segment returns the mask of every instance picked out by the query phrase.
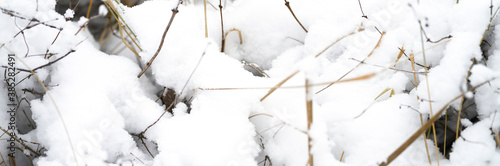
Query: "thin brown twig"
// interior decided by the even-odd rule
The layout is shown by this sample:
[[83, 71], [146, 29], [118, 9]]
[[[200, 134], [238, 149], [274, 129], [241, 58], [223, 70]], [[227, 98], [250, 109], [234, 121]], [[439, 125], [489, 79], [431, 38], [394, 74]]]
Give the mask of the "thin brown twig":
[[360, 9], [362, 13], [362, 17], [368, 19], [367, 15], [365, 15], [365, 14], [362, 7], [360, 0], [358, 0], [358, 1], [360, 8]]
[[308, 135], [308, 151], [309, 157], [308, 162], [309, 166], [314, 166], [313, 157], [311, 150], [312, 146], [311, 147], [312, 141], [312, 139], [310, 134], [311, 128], [311, 126], [313, 122], [313, 112], [312, 97], [313, 93], [312, 93], [309, 85], [309, 81], [307, 78], [305, 82], [306, 96], [306, 103], [307, 117]]
[[47, 59], [51, 57], [53, 55], [49, 55], [49, 57], [46, 56], [49, 54], [50, 46], [52, 46], [58, 38], [62, 30], [59, 30], [56, 36], [49, 47], [49, 49], [48, 47], [44, 56], [45, 59]]
[[308, 33], [308, 31], [301, 23], [295, 15], [293, 11], [290, 6], [289, 2], [287, 0], [283, 0], [285, 1], [285, 4], [295, 19], [305, 32]]
[[[42, 65], [33, 69], [33, 72], [40, 69], [51, 65], [59, 61], [67, 56], [72, 53], [76, 51], [77, 50], [71, 50], [64, 55], [59, 58], [44, 65]], [[30, 70], [20, 68], [16, 68], [17, 70], [25, 72], [30, 72]], [[7, 66], [6, 66], [2, 66], [0, 67], [7, 68]]]
[[14, 18], [14, 23], [16, 27], [20, 30], [15, 36], [14, 34], [14, 39], [18, 34], [22, 34], [22, 35], [24, 42], [24, 43], [27, 48], [26, 48], [27, 50], [25, 56], [26, 57], [27, 57], [30, 51], [30, 49], [26, 40], [25, 33], [24, 35], [24, 30], [28, 29], [37, 25], [36, 23], [34, 26], [30, 26], [30, 25], [32, 21], [29, 22], [27, 26], [23, 29], [20, 28], [17, 24], [17, 20], [18, 19]]
[[85, 27], [86, 27], [89, 22], [97, 18], [102, 17], [102, 15], [96, 15], [88, 19], [85, 23], [81, 25], [79, 29], [75, 34], [76, 35]]
[[149, 153], [152, 158], [154, 158], [154, 156], [147, 146], [144, 140], [144, 136], [142, 134], [139, 138], [146, 149], [148, 153]]
[[[19, 18], [25, 20], [32, 22], [35, 22], [42, 25], [52, 28], [60, 30], [64, 29], [63, 28], [57, 27], [53, 25], [51, 25], [34, 18], [28, 18], [23, 16], [19, 13], [11, 10], [5, 9], [0, 7], [0, 10], [4, 13], [13, 17]], [[49, 21], [54, 21], [58, 20], [57, 18]]]
[[[23, 143], [23, 141], [19, 141], [21, 140], [16, 136], [18, 135], [16, 135], [13, 137], [15, 141], [19, 143], [28, 150], [32, 152], [34, 154], [38, 156], [40, 156], [40, 153], [37, 152], [30, 147]], [[4, 129], [0, 126], [0, 130], [7, 134], [8, 135], [10, 135], [8, 131]]]
[[220, 13], [221, 25], [221, 31], [222, 41], [221, 48], [221, 52], [224, 52], [225, 48], [225, 35], [224, 30], [223, 15], [222, 10], [223, 6], [221, 4], [221, 0], [219, 0], [219, 7], [218, 5]]
[[172, 10], [172, 14], [169, 22], [163, 33], [161, 41], [159, 46], [156, 52], [150, 60], [146, 65], [144, 69], [141, 71], [137, 77], [140, 78], [146, 71], [151, 65], [160, 52], [162, 48], [166, 35], [176, 15], [179, 11], [178, 8], [181, 3], [182, 5], [183, 0], [179, 0], [177, 6], [173, 9]]

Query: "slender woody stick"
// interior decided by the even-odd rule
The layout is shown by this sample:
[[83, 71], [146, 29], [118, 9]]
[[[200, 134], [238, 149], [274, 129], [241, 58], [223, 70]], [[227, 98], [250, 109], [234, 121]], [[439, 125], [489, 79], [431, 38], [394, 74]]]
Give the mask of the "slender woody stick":
[[172, 8], [172, 14], [169, 22], [164, 32], [159, 46], [155, 54], [154, 55], [146, 65], [144, 69], [141, 71], [137, 77], [140, 78], [146, 71], [151, 65], [160, 52], [164, 42], [164, 40], [169, 29], [176, 15], [179, 11], [178, 10], [179, 5], [184, 1], [180, 0], [179, 1], [177, 5], [173, 10]]
[[285, 2], [285, 4], [290, 11], [293, 16], [298, 23], [303, 29], [306, 33], [308, 33], [307, 29], [304, 27], [295, 15], [289, 4], [290, 3], [286, 0], [284, 0]]
[[221, 23], [221, 34], [222, 38], [221, 47], [221, 52], [224, 52], [225, 48], [225, 35], [224, 30], [223, 17], [222, 10], [223, 6], [221, 4], [221, 0], [219, 0], [219, 6], [218, 6], [220, 11]]

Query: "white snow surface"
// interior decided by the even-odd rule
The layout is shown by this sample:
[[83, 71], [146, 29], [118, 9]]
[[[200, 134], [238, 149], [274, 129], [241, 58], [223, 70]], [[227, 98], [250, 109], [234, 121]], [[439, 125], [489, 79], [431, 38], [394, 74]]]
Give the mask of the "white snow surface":
[[[221, 53], [222, 35], [219, 1], [207, 0], [207, 19], [208, 35], [206, 39], [203, 1], [186, 1], [180, 5], [158, 55], [144, 75], [136, 77], [156, 53], [178, 0], [149, 0], [131, 8], [113, 1], [125, 23], [135, 35], [142, 52], [133, 44], [140, 56], [139, 61], [131, 51], [122, 51], [116, 55], [108, 51], [121, 39], [111, 35], [109, 44], [100, 49], [100, 43], [79, 23], [64, 20], [73, 17], [75, 11], [68, 9], [64, 16], [55, 12], [56, 0], [0, 0], [0, 65], [6, 67], [8, 54], [16, 54], [16, 92], [20, 98], [25, 98], [18, 112], [17, 120], [19, 131], [15, 132], [35, 153], [18, 143], [21, 150], [15, 152], [18, 165], [60, 166], [79, 165], [232, 166], [275, 165], [280, 166], [306, 166], [311, 153], [315, 165], [380, 165], [426, 122], [440, 110], [450, 107], [458, 111], [461, 107], [461, 95], [474, 101], [478, 116], [476, 121], [464, 119], [465, 129], [453, 144], [448, 157], [435, 149], [433, 139], [420, 136], [389, 165], [439, 165], [471, 165], [500, 165], [500, 147], [494, 137], [500, 130], [500, 31], [500, 19], [491, 16], [500, 5], [498, 0], [463, 0], [459, 1], [407, 0], [350, 1], [336, 0], [289, 0], [289, 5], [308, 33], [296, 22], [283, 0], [222, 0], [225, 38], [225, 50]], [[164, 88], [173, 89], [179, 96], [172, 113], [165, 111], [166, 106], [158, 99]], [[0, 133], [0, 155], [8, 162], [8, 135]], [[306, 106], [306, 88], [311, 91], [313, 120], [309, 129]], [[8, 110], [7, 84], [1, 83], [0, 110]], [[242, 61], [259, 65], [269, 77], [256, 76], [258, 72], [244, 65]], [[0, 112], [0, 126], [6, 130], [10, 118], [7, 113]], [[50, 64], [35, 71], [37, 78], [22, 69], [35, 69], [46, 64]], [[289, 79], [267, 97], [269, 90], [285, 79]], [[98, 9], [101, 16], [112, 12], [102, 6]], [[482, 50], [481, 40], [489, 42], [489, 51]], [[330, 83], [339, 79], [352, 81], [336, 83], [324, 89]], [[417, 65], [412, 69], [411, 55]], [[313, 86], [305, 87], [306, 78]], [[398, 59], [401, 48], [406, 52]], [[32, 121], [37, 125], [28, 125], [27, 119]]]

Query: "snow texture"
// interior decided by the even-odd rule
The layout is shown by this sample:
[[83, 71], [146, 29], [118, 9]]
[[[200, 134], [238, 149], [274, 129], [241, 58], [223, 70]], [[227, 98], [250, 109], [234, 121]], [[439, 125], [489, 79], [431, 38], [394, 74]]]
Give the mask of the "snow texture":
[[[56, 0], [18, 1], [0, 0], [0, 66], [8, 68], [7, 54], [16, 54], [16, 88], [18, 108], [16, 137], [25, 141], [24, 145], [16, 143], [20, 150], [14, 154], [18, 165], [60, 166], [73, 165], [238, 166], [269, 165], [303, 166], [308, 164], [309, 156], [313, 156], [314, 165], [380, 165], [427, 121], [443, 108], [456, 119], [445, 124], [457, 124], [457, 119], [462, 119], [459, 126], [447, 126], [452, 130], [462, 129], [458, 139], [452, 143], [450, 152], [436, 151], [433, 138], [420, 136], [390, 164], [399, 166], [414, 165], [444, 165], [500, 165], [500, 152], [497, 137], [500, 129], [500, 27], [500, 19], [494, 15], [500, 4], [498, 0], [463, 0], [459, 1], [409, 0], [349, 1], [337, 0], [291, 0], [287, 2], [307, 32], [296, 21], [283, 0], [225, 0], [221, 3], [224, 25], [222, 35], [219, 1], [207, 1], [207, 39], [205, 35], [205, 18], [203, 1], [186, 0], [180, 5], [158, 55], [144, 75], [137, 77], [157, 51], [162, 40], [162, 35], [179, 0], [149, 0], [132, 7], [111, 0], [122, 20], [123, 30], [130, 32], [140, 49], [132, 42], [127, 43], [138, 52], [138, 57], [130, 51], [116, 51], [117, 46], [125, 48], [118, 29], [101, 48], [102, 40], [93, 37], [84, 27], [89, 19], [84, 17], [78, 22], [69, 21], [75, 16], [75, 11], [69, 8], [63, 15], [55, 12]], [[8, 163], [8, 134], [0, 133], [0, 165]], [[163, 97], [167, 88], [176, 92], [172, 112], [167, 112]], [[0, 110], [8, 110], [7, 84], [0, 84]], [[309, 129], [306, 108], [306, 94], [313, 102], [313, 121]], [[0, 126], [5, 130], [10, 120], [7, 113], [0, 112]], [[97, 9], [100, 17], [114, 13], [102, 5]], [[268, 90], [287, 78], [281, 87], [265, 98]], [[331, 85], [326, 85], [338, 80], [352, 80]], [[466, 107], [462, 102], [473, 103], [473, 107]], [[305, 87], [306, 78], [312, 86]], [[221, 52], [224, 38], [225, 50]], [[29, 70], [35, 70], [35, 78]], [[461, 117], [455, 114], [463, 110]], [[447, 131], [454, 137], [456, 132]]]

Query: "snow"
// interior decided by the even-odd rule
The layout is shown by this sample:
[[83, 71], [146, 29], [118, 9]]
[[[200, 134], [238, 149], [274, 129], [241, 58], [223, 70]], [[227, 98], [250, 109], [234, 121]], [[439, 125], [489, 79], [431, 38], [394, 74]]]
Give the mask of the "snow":
[[[205, 22], [202, 1], [187, 1], [180, 5], [158, 55], [144, 75], [137, 77], [157, 51], [164, 31], [179, 0], [149, 0], [130, 8], [113, 0], [126, 26], [125, 30], [134, 32], [140, 50], [133, 43], [127, 43], [138, 50], [140, 58], [128, 50], [107, 52], [123, 46], [117, 29], [104, 46], [86, 30], [79, 28], [90, 20], [84, 17], [78, 22], [66, 21], [66, 18], [81, 17], [70, 8], [62, 15], [55, 12], [56, 0], [20, 1], [0, 0], [0, 8], [14, 11], [13, 16], [4, 11], [0, 14], [0, 66], [8, 66], [6, 54], [17, 54], [16, 66], [19, 70], [48, 65], [34, 71], [40, 82], [30, 72], [20, 71], [16, 76], [16, 92], [21, 100], [17, 118], [18, 134], [39, 156], [21, 145], [16, 157], [20, 165], [32, 163], [39, 166], [66, 165], [137, 165], [210, 166], [233, 165], [243, 166], [264, 165], [307, 165], [310, 153], [314, 158], [314, 165], [379, 165], [384, 161], [426, 122], [444, 108], [457, 119], [458, 110], [462, 110], [460, 135], [446, 154], [435, 150], [434, 139], [420, 136], [393, 161], [391, 165], [430, 165], [469, 165], [500, 165], [500, 150], [493, 136], [500, 131], [500, 79], [500, 29], [494, 27], [500, 23], [497, 17], [491, 19], [490, 4], [494, 10], [500, 6], [500, 1], [482, 0], [464, 0], [460, 1], [402, 0], [359, 1], [363, 9], [357, 1], [325, 0], [289, 0], [290, 7], [307, 31], [298, 24], [283, 1], [241, 0], [222, 1], [225, 39], [225, 51], [221, 52], [222, 37], [218, 1], [209, 1], [215, 6], [207, 5], [208, 38], [205, 38]], [[168, 104], [160, 96], [166, 88], [174, 90], [178, 98], [171, 113], [166, 111]], [[311, 129], [307, 127], [306, 96], [313, 101], [313, 119]], [[1, 83], [0, 110], [8, 110], [7, 86]], [[4, 159], [8, 153], [7, 135], [0, 135], [0, 153]], [[260, 66], [269, 77], [260, 77], [257, 71], [245, 65], [242, 61]], [[5, 129], [9, 120], [8, 114], [0, 113], [0, 126]], [[112, 13], [102, 4], [97, 11], [102, 16]], [[289, 79], [267, 97], [263, 98], [274, 87], [285, 79]], [[308, 95], [304, 87], [306, 78], [312, 86]], [[353, 81], [335, 83], [324, 89], [329, 84], [340, 79]], [[409, 56], [414, 56], [416, 64], [413, 69]], [[406, 53], [397, 59], [401, 49]], [[458, 126], [448, 126], [453, 131]], [[30, 155], [31, 160], [21, 160]]]

